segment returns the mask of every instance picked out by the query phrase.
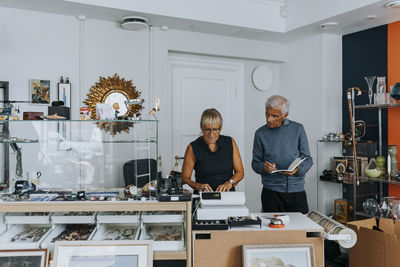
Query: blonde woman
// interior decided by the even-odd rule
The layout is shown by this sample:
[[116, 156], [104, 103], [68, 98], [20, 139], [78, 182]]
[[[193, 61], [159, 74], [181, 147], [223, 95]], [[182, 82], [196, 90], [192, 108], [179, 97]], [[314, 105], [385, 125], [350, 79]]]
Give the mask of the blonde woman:
[[[182, 170], [182, 175], [183, 183], [186, 183], [196, 191], [220, 191], [224, 192], [229, 191], [234, 191], [236, 185], [244, 178], [244, 171], [238, 147], [234, 139], [228, 136], [220, 135], [223, 124], [222, 116], [216, 109], [212, 108], [204, 111], [201, 116], [200, 127], [202, 135], [194, 141], [189, 144], [186, 150]], [[191, 180], [193, 169], [195, 173], [196, 182]]]

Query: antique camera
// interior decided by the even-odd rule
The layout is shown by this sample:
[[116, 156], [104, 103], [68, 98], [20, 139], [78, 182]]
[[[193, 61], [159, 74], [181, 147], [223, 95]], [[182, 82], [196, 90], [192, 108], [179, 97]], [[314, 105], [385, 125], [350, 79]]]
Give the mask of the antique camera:
[[25, 180], [17, 180], [15, 184], [15, 192], [13, 193], [20, 195], [27, 193], [32, 192], [36, 190], [36, 188], [35, 184], [34, 184], [29, 181]]

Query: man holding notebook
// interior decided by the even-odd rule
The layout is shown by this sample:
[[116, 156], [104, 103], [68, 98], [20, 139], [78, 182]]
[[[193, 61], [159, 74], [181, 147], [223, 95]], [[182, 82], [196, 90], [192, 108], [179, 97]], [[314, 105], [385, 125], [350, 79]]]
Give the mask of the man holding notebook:
[[261, 198], [263, 208], [263, 212], [297, 212], [308, 213], [308, 208], [306, 194], [304, 188], [304, 181], [305, 175], [311, 167], [313, 163], [309, 150], [308, 140], [302, 124], [287, 119], [289, 112], [289, 103], [287, 99], [278, 95], [269, 97], [266, 103], [266, 124], [258, 129], [255, 134], [253, 148], [253, 154], [252, 167], [255, 172], [261, 175], [263, 187]]

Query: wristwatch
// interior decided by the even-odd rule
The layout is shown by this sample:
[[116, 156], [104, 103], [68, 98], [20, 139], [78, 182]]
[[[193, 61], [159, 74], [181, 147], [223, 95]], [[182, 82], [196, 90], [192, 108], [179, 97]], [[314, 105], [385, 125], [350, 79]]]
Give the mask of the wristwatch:
[[232, 187], [234, 187], [235, 181], [232, 179], [229, 180], [229, 181], [232, 185]]

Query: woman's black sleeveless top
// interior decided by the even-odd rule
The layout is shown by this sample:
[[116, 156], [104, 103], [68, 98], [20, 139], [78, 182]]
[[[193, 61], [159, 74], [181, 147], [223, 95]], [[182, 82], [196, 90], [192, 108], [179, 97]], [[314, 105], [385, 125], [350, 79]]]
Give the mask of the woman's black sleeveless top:
[[212, 152], [201, 136], [191, 143], [195, 157], [195, 163], [194, 168], [195, 172], [196, 182], [204, 184], [208, 183], [214, 191], [218, 188], [217, 187], [230, 179], [233, 175], [233, 152], [232, 137], [220, 135], [217, 141], [217, 150], [214, 152]]

